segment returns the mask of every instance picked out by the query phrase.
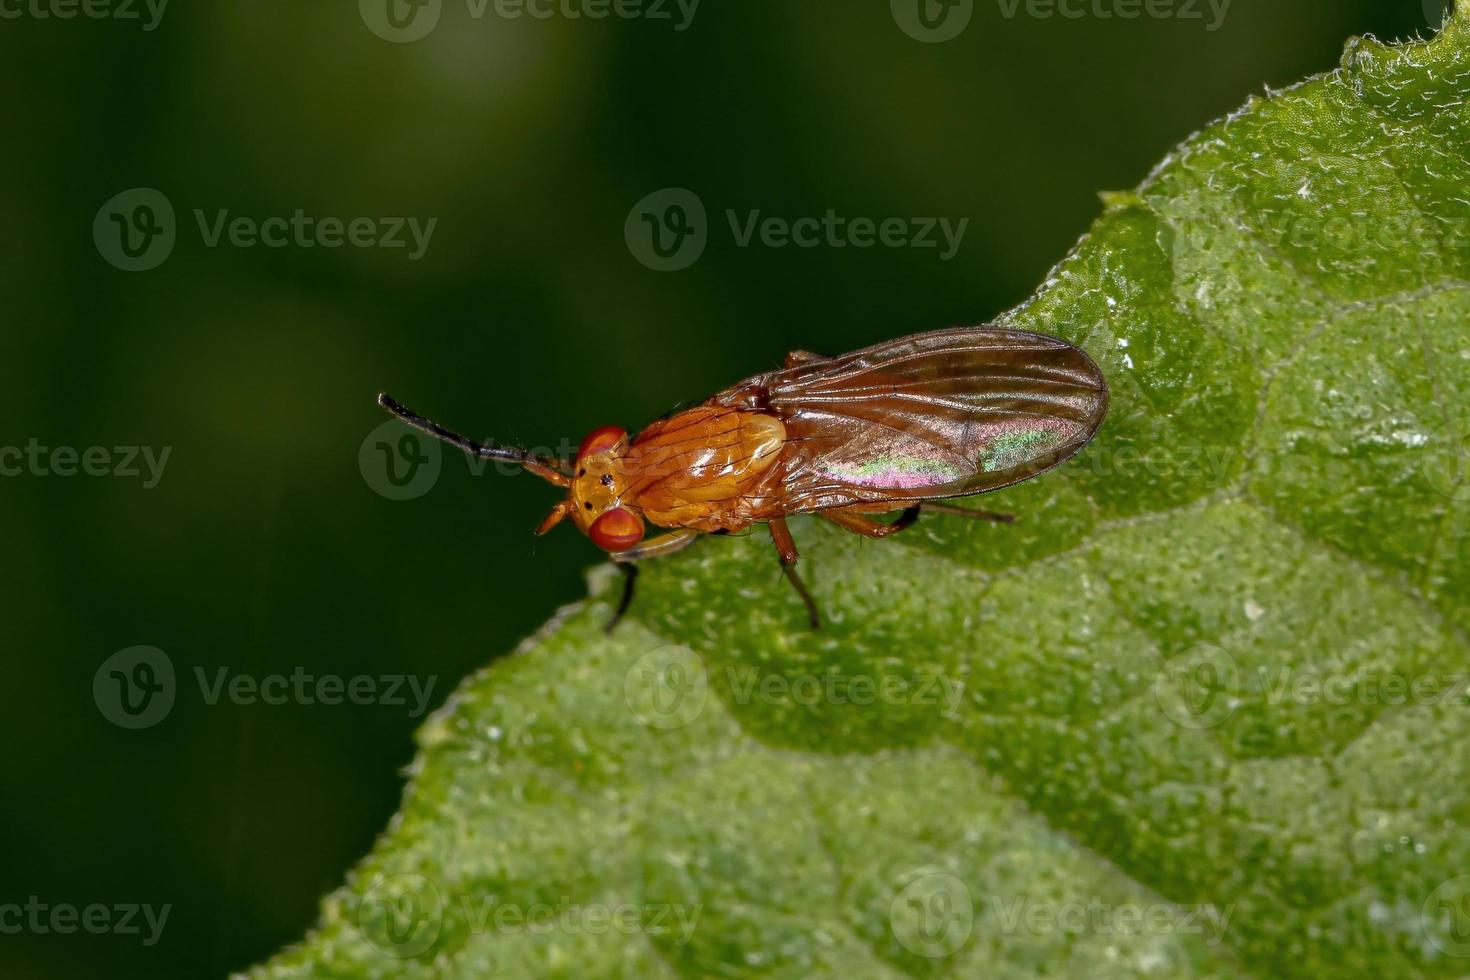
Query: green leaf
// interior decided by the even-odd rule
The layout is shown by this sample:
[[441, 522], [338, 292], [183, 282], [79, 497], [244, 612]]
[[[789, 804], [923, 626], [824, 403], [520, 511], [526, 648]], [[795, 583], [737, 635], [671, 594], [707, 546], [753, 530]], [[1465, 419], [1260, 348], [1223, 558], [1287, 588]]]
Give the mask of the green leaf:
[[1470, 971], [1470, 602], [1470, 14], [1463, 0], [1457, 18], [1433, 41], [1396, 46], [1353, 40], [1338, 71], [1261, 99], [1189, 140], [1134, 193], [1107, 195], [1107, 212], [1033, 299], [1004, 319], [1083, 344], [1110, 376], [1115, 407], [1097, 442], [1069, 467], [983, 501], [1021, 516], [1012, 527], [933, 516], [892, 542], [860, 541], [813, 519], [795, 522], [806, 574], [828, 617], [824, 631], [809, 632], [763, 535], [715, 540], [646, 567], [633, 618], [608, 639], [600, 632], [618, 583], [600, 573], [594, 597], [470, 680], [424, 729], [402, 812], [346, 884], [325, 900], [317, 930], [254, 975], [353, 977], [1453, 976]]

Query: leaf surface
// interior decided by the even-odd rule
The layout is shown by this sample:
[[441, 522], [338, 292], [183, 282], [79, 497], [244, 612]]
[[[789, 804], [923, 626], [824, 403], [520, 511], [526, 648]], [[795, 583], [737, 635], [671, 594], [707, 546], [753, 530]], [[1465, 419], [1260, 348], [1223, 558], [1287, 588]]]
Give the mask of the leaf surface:
[[594, 596], [470, 680], [424, 729], [402, 810], [302, 943], [252, 972], [257, 977], [1018, 977], [1455, 976], [1470, 968], [1470, 413], [1470, 3], [1461, 0], [1457, 18], [1431, 41], [1395, 46], [1354, 39], [1339, 70], [1249, 104], [1181, 145], [1135, 193], [1109, 195], [1107, 212], [1033, 298], [1002, 321], [1079, 343], [1103, 366], [1113, 388], [1113, 414], [1084, 456], [1042, 479], [983, 498], [983, 507], [1020, 514], [1014, 527], [934, 517], [889, 542], [859, 541], [812, 520], [794, 522], [806, 575], [828, 618], [815, 634], [780, 578], [766, 535], [713, 540], [645, 568], [633, 617], [610, 639], [600, 633], [618, 582], [599, 574]]

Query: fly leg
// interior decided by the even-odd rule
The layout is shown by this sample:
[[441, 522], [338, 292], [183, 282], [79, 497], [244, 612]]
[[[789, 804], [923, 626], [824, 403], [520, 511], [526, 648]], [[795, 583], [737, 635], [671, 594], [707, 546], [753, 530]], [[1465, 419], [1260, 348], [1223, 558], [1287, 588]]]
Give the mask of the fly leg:
[[672, 554], [692, 544], [699, 537], [700, 532], [687, 528], [682, 528], [671, 533], [654, 538], [628, 550], [610, 555], [613, 561], [625, 575], [623, 593], [616, 611], [604, 628], [604, 633], [611, 633], [625, 615], [632, 603], [638, 571], [636, 563], [643, 559]]
[[996, 513], [938, 503], [925, 502], [905, 508], [898, 518], [890, 523], [882, 523], [853, 510], [841, 508], [817, 512], [820, 516], [851, 532], [872, 538], [883, 538], [912, 526], [923, 512], [948, 514], [1009, 524], [1015, 521], [1014, 515]]
[[630, 562], [615, 562], [616, 566], [624, 573], [624, 589], [617, 608], [613, 615], [605, 625], [603, 630], [604, 634], [610, 634], [620, 622], [630, 607], [633, 599], [638, 571], [637, 565]]
[[883, 538], [896, 533], [914, 524], [920, 516], [920, 506], [916, 505], [905, 509], [896, 520], [890, 523], [883, 523], [863, 515], [842, 509], [835, 509], [817, 512], [820, 516], [851, 532], [872, 538]]
[[940, 513], [990, 521], [995, 523], [1012, 524], [1016, 519], [1015, 515], [981, 510], [934, 502], [926, 502], [921, 505], [923, 512]]
[[769, 529], [780, 559], [783, 573], [799, 594], [806, 606], [812, 630], [820, 628], [820, 617], [815, 601], [798, 575], [794, 567], [799, 558], [799, 554], [784, 518], [774, 517], [769, 520]]

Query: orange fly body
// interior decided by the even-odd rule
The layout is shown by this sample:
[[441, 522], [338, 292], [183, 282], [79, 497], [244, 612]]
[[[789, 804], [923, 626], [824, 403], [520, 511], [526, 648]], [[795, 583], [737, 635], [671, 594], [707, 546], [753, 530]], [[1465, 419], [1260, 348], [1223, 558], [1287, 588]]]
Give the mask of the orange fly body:
[[[402, 420], [477, 457], [514, 462], [568, 492], [536, 529], [541, 535], [568, 517], [627, 573], [623, 598], [610, 630], [630, 605], [638, 561], [683, 549], [704, 534], [739, 531], [761, 522], [768, 525], [784, 571], [805, 602], [814, 628], [820, 623], [815, 603], [793, 568], [799, 556], [784, 519], [792, 514], [815, 513], [854, 533], [879, 539], [911, 525], [923, 510], [1008, 522], [1009, 516], [944, 505], [943, 500], [993, 491], [1031, 478], [1071, 458], [1093, 438], [1107, 413], [1108, 387], [1097, 365], [1082, 351], [1054, 337], [997, 327], [947, 329], [894, 340], [835, 358], [793, 351], [782, 368], [746, 379], [699, 404], [648, 426], [634, 438], [615, 426], [596, 429], [585, 438], [571, 462], [468, 439], [410, 411], [384, 393], [378, 402]], [[884, 524], [869, 515], [896, 511], [899, 519]], [[647, 523], [669, 532], [644, 541]]]

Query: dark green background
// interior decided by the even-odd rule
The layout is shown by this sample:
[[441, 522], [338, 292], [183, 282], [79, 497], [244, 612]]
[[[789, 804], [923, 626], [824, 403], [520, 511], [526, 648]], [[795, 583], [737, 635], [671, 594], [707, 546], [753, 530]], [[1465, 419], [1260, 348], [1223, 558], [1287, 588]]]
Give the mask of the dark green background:
[[[336, 885], [395, 810], [416, 724], [405, 707], [205, 704], [192, 671], [434, 676], [436, 707], [457, 683], [579, 595], [596, 550], [568, 527], [538, 541], [528, 533], [556, 496], [532, 478], [474, 477], [452, 456], [429, 494], [400, 504], [375, 495], [358, 469], [358, 447], [383, 417], [371, 401], [379, 388], [472, 433], [550, 445], [610, 422], [632, 427], [804, 348], [835, 352], [921, 329], [984, 320], [1026, 297], [1101, 209], [1096, 191], [1133, 187], [1176, 142], [1257, 92], [1333, 67], [1350, 33], [1404, 38], [1427, 27], [1420, 0], [1237, 0], [1217, 33], [1197, 22], [1004, 19], [998, 0], [978, 0], [968, 31], [945, 45], [922, 45], [898, 30], [885, 0], [705, 0], [686, 33], [647, 20], [471, 20], [457, 0], [425, 41], [392, 45], [369, 33], [352, 2], [174, 3], [155, 32], [115, 21], [0, 20], [5, 132], [0, 155], [3, 445], [173, 447], [161, 485], [98, 476], [0, 478], [8, 587], [4, 590], [6, 786], [0, 902], [173, 904], [161, 943], [145, 949], [137, 936], [0, 935], [0, 976], [212, 976], [256, 962], [306, 931], [321, 893]], [[409, 263], [403, 250], [203, 247], [192, 209], [238, 214], [439, 217], [427, 256]], [[962, 251], [947, 263], [930, 249], [736, 248], [722, 218], [725, 208], [785, 216], [970, 217]], [[633, 260], [622, 229], [633, 202], [666, 185], [694, 189], [711, 211], [710, 247], [691, 269], [661, 275]], [[130, 275], [103, 262], [92, 239], [92, 217], [113, 194], [139, 185], [163, 190], [179, 213], [179, 246], [160, 268]], [[139, 643], [163, 648], [179, 673], [178, 702], [164, 722], [142, 732], [115, 728], [93, 704], [92, 675], [111, 653]]]

